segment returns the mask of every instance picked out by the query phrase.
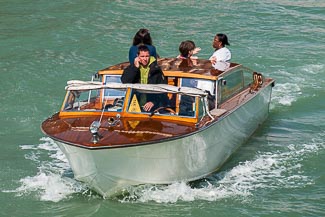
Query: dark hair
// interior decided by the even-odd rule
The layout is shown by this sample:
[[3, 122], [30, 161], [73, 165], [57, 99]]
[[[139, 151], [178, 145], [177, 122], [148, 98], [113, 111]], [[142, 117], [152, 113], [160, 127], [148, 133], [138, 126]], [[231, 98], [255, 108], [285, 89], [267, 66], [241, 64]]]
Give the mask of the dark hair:
[[137, 53], [139, 56], [140, 52], [140, 51], [145, 52], [149, 52], [150, 54], [150, 52], [147, 46], [145, 45], [141, 45], [139, 46], [138, 47], [138, 52]]
[[188, 40], [181, 42], [181, 44], [179, 45], [179, 49], [180, 53], [183, 57], [188, 57], [190, 51], [194, 50], [195, 48], [196, 47], [194, 42], [190, 40]]
[[218, 37], [218, 39], [221, 43], [222, 41], [222, 45], [224, 46], [227, 45], [231, 46], [230, 45], [228, 41], [228, 39], [226, 35], [222, 33], [218, 33], [220, 34], [216, 34], [216, 37]]
[[139, 30], [135, 35], [133, 39], [133, 45], [137, 45], [142, 44], [152, 45], [152, 40], [148, 29], [139, 29]]

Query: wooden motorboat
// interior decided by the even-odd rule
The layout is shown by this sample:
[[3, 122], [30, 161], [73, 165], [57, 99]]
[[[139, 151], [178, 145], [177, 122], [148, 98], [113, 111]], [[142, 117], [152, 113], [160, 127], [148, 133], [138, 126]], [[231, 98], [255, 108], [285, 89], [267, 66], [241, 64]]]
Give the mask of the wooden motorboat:
[[[223, 71], [213, 69], [209, 61], [205, 60], [198, 60], [194, 66], [189, 66], [185, 61], [172, 58], [163, 58], [158, 61], [165, 75], [168, 79], [168, 85], [121, 84], [120, 77], [128, 62], [115, 65], [99, 71], [91, 81], [69, 81], [66, 87], [67, 92], [60, 111], [43, 122], [41, 127], [43, 132], [55, 141], [66, 156], [77, 180], [88, 183], [90, 187], [105, 197], [118, 193], [128, 186], [148, 183], [155, 184], [167, 184], [179, 181], [190, 181], [199, 179], [217, 171], [235, 150], [250, 137], [268, 116], [271, 93], [275, 81], [234, 62], [229, 64], [229, 68]], [[142, 110], [140, 105], [141, 97], [150, 96], [159, 99], [159, 103], [153, 111], [147, 112]]]

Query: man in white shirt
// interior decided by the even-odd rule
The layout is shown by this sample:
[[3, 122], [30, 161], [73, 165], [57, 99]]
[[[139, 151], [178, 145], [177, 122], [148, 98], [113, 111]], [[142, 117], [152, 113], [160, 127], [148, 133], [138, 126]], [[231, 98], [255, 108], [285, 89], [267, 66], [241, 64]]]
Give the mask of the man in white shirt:
[[212, 65], [215, 69], [222, 70], [222, 71], [229, 67], [231, 58], [231, 53], [229, 49], [225, 47], [225, 45], [229, 45], [230, 47], [227, 36], [224, 34], [220, 33], [215, 35], [213, 42], [213, 48], [215, 48], [215, 51], [209, 59], [211, 61]]

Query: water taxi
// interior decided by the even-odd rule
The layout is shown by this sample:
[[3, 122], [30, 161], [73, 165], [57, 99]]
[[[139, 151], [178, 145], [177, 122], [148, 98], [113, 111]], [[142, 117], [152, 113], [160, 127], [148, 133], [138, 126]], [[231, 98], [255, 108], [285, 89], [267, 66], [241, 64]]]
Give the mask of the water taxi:
[[[75, 179], [85, 182], [93, 189], [105, 198], [118, 193], [129, 186], [149, 183], [154, 184], [166, 184], [182, 181], [192, 181], [205, 177], [218, 170], [238, 147], [245, 142], [266, 119], [268, 115], [272, 89], [275, 81], [240, 64], [232, 63], [222, 70], [213, 69], [209, 60], [198, 60], [194, 66], [185, 65], [183, 60], [172, 58], [160, 58], [158, 62], [168, 80], [168, 84], [151, 85], [147, 84], [123, 84], [120, 79], [124, 68], [128, 66], [128, 62], [117, 64], [101, 70], [89, 81], [72, 80], [67, 83], [65, 96], [61, 109], [55, 114], [44, 121], [41, 126], [42, 131], [56, 142], [67, 158], [73, 171]], [[159, 99], [159, 103], [153, 111], [143, 111], [139, 102], [144, 95]]]

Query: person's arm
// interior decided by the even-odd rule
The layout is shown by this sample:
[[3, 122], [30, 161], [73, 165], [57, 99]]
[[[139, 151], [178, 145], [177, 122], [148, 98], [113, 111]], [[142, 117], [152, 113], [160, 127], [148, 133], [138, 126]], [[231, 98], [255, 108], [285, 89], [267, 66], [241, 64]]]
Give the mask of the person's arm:
[[199, 47], [195, 47], [197, 48], [194, 48], [192, 55], [198, 54], [201, 50], [201, 48]]

